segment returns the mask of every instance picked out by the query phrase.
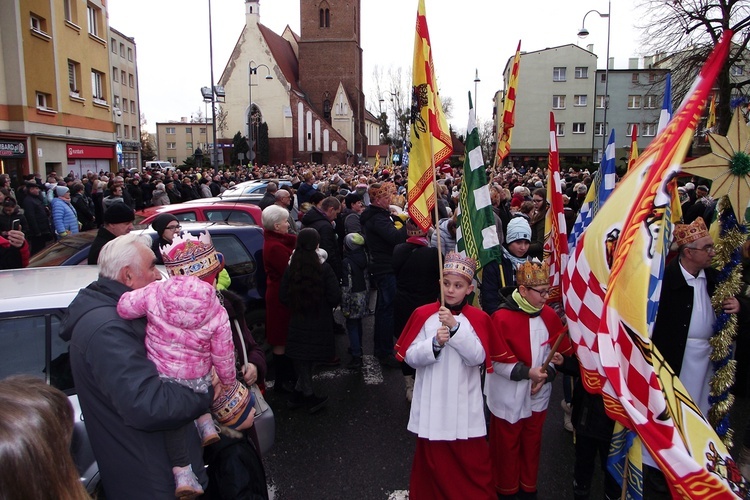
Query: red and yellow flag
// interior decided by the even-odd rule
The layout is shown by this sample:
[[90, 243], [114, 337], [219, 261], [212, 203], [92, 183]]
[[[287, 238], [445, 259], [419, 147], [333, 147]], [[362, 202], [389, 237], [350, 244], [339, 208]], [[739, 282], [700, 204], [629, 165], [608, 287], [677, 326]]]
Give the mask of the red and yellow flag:
[[628, 162], [628, 171], [630, 171], [639, 155], [638, 144], [637, 146], [638, 129], [637, 124], [633, 124], [633, 127], [631, 137], [631, 143], [630, 156]]
[[512, 133], [515, 117], [515, 105], [520, 63], [520, 53], [521, 41], [519, 40], [516, 52], [514, 57], [510, 75], [508, 88], [504, 99], [504, 103], [502, 119], [498, 126], [498, 134], [497, 149], [495, 161], [495, 166], [500, 165], [510, 152]]
[[706, 124], [706, 129], [712, 129], [716, 124], [716, 117], [715, 102], [716, 98], [715, 96], [711, 98], [708, 116]]
[[543, 252], [543, 256], [549, 267], [550, 292], [548, 302], [551, 306], [558, 302], [562, 311], [562, 296], [561, 291], [562, 275], [567, 264], [568, 252], [567, 226], [564, 214], [564, 203], [562, 197], [562, 182], [560, 174], [559, 154], [554, 113], [550, 111], [550, 147], [547, 186], [547, 198], [548, 208], [546, 213]]
[[410, 132], [411, 149], [409, 155], [408, 188], [407, 196], [410, 216], [423, 230], [427, 230], [431, 225], [430, 213], [435, 204], [434, 175], [434, 166], [449, 158], [452, 152], [452, 143], [449, 129], [438, 93], [425, 10], [424, 0], [419, 0], [418, 7], [414, 53], [412, 89], [412, 120]]

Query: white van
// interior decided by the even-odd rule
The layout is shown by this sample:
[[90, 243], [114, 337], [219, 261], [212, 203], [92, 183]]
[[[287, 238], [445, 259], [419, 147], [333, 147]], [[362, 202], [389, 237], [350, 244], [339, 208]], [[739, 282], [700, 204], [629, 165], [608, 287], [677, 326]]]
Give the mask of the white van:
[[146, 161], [145, 166], [146, 170], [149, 170], [157, 172], [161, 171], [165, 172], [169, 172], [169, 171], [174, 169], [174, 166], [170, 162], [166, 161]]

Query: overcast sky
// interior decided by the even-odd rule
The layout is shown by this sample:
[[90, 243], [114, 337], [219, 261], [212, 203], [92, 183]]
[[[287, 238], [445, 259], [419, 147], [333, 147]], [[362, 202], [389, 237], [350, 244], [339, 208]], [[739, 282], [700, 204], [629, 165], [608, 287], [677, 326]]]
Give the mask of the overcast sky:
[[[565, 44], [594, 45], [594, 51], [599, 57], [599, 68], [603, 68], [606, 51], [607, 20], [592, 13], [586, 18], [586, 27], [591, 33], [584, 41], [576, 37], [584, 15], [592, 8], [607, 13], [607, 0], [516, 0], [425, 0], [427, 19], [441, 95], [453, 97], [454, 109], [450, 121], [456, 131], [465, 129], [468, 116], [467, 92], [474, 91], [475, 69], [479, 72], [477, 115], [480, 121], [491, 119], [492, 95], [503, 87], [502, 72], [507, 61], [513, 54], [520, 38], [523, 51], [534, 51]], [[199, 88], [210, 85], [208, 0], [108, 0], [109, 26], [136, 40], [137, 48], [141, 110], [145, 114], [150, 132], [155, 130], [155, 123], [188, 117], [199, 109], [204, 110]], [[377, 115], [377, 102], [372, 83], [373, 68], [402, 68], [405, 74], [412, 65], [417, 0], [361, 0], [365, 99], [369, 109]], [[218, 80], [245, 24], [245, 0], [212, 0], [214, 77]], [[634, 0], [613, 0], [610, 55], [615, 58], [615, 68], [626, 68], [629, 57], [643, 56], [638, 49], [639, 32], [635, 28]], [[280, 35], [287, 24], [299, 35], [299, 0], [260, 0], [260, 22]]]

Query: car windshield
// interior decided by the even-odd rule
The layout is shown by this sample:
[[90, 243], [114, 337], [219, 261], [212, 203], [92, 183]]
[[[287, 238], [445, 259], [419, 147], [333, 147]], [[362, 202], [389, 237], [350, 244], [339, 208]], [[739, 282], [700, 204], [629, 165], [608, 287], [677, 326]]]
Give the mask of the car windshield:
[[97, 230], [92, 230], [71, 235], [62, 239], [56, 244], [51, 245], [32, 257], [29, 262], [30, 267], [43, 267], [58, 266], [81, 250], [91, 245], [97, 234]]

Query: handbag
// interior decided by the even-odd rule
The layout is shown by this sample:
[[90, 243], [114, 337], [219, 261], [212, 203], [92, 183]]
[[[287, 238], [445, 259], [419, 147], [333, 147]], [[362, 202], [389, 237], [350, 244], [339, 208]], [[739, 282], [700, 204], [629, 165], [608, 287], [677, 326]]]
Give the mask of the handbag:
[[[255, 418], [257, 419], [265, 412], [270, 409], [270, 405], [266, 401], [257, 383], [253, 383], [250, 388], [255, 399], [255, 411], [256, 409]], [[249, 365], [249, 361], [247, 355], [247, 350], [245, 341], [238, 320], [234, 318], [233, 323], [236, 330], [242, 346], [241, 350], [243, 358], [243, 367]]]

